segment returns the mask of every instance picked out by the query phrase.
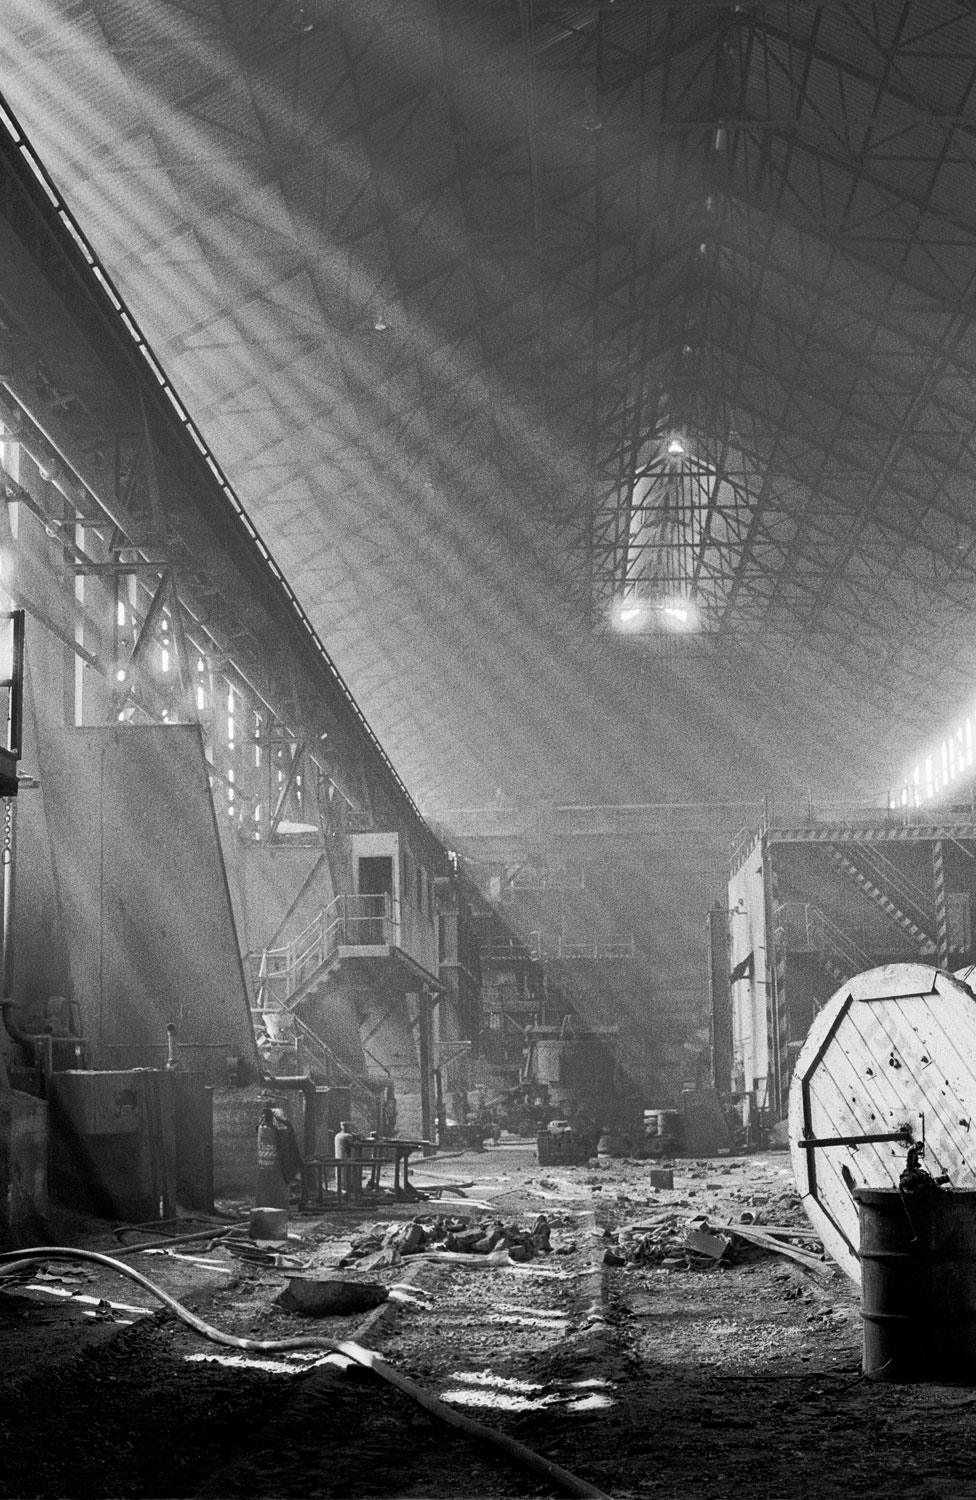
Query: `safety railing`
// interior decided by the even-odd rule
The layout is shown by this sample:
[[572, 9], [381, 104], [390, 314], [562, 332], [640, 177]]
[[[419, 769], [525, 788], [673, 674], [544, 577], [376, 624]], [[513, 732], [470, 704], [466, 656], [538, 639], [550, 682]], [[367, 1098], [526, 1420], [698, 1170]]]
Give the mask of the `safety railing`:
[[748, 857], [752, 854], [762, 838], [765, 830], [765, 824], [761, 827], [742, 828], [731, 840], [729, 858], [729, 872], [730, 878], [734, 876]]
[[531, 938], [535, 935], [530, 934], [529, 944], [517, 938], [492, 938], [479, 944], [481, 963], [486, 967], [523, 964], [531, 960], [534, 956], [531, 950]]
[[739, 830], [729, 842], [729, 873], [733, 877], [767, 834], [773, 839], [788, 836], [800, 828], [804, 829], [837, 827], [853, 834], [874, 831], [938, 827], [950, 838], [955, 830], [961, 836], [969, 836], [976, 819], [976, 805], [941, 805], [927, 803], [917, 806], [893, 806], [881, 798], [873, 805], [850, 801], [814, 802], [811, 797], [803, 804], [780, 805], [767, 798], [763, 814], [755, 823]]
[[586, 960], [609, 961], [633, 958], [636, 949], [634, 937], [621, 937], [595, 942], [572, 942], [559, 935], [542, 932], [533, 932], [528, 935], [531, 955], [536, 960]]
[[855, 854], [846, 855], [838, 848], [838, 855], [846, 858], [856, 871], [876, 886], [881, 893], [898, 906], [905, 915], [925, 930], [934, 922], [934, 897], [930, 888], [920, 886], [877, 846], [860, 845]]
[[340, 1084], [350, 1090], [350, 1116], [359, 1127], [368, 1130], [376, 1128], [377, 1101], [375, 1092], [351, 1069], [337, 1055], [299, 1016], [294, 1015], [300, 1062], [312, 1071], [321, 1073], [326, 1084]]
[[391, 897], [387, 895], [357, 895], [341, 894], [315, 916], [303, 931], [282, 948], [267, 949], [252, 957], [257, 1007], [262, 1010], [290, 1009], [306, 990], [309, 983], [342, 946], [377, 946], [396, 942], [399, 926]]
[[788, 949], [803, 949], [832, 960], [834, 964], [845, 970], [848, 977], [873, 967], [876, 961], [818, 907], [809, 903], [785, 902], [776, 908], [775, 917], [776, 935]]

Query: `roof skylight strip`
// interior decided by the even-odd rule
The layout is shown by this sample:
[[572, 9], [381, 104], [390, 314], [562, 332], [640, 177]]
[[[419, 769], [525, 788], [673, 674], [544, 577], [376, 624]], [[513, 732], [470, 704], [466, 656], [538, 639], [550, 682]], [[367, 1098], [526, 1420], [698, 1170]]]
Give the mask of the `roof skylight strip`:
[[426, 821], [370, 725], [282, 571], [245, 511], [243, 505], [177, 393], [165, 371], [150, 348], [135, 319], [127, 309], [108, 273], [99, 261], [93, 248], [7, 106], [0, 96], [0, 122], [7, 130], [33, 175], [56, 211], [60, 221], [82, 254], [103, 294], [107, 296], [119, 322], [153, 374], [179, 421], [200, 452], [252, 543], [260, 543], [258, 550], [262, 560], [278, 584], [347, 705], [409, 806], [422, 825], [426, 827]]

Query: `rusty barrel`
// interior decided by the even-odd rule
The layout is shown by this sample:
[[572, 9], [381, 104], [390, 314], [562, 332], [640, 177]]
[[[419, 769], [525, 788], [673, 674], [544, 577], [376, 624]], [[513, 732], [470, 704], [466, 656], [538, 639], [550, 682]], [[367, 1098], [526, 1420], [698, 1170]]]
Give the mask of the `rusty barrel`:
[[853, 1192], [859, 1209], [862, 1282], [863, 1372], [870, 1378], [887, 1381], [976, 1383], [976, 1192], [946, 1189], [912, 1193], [893, 1189], [860, 1188]]

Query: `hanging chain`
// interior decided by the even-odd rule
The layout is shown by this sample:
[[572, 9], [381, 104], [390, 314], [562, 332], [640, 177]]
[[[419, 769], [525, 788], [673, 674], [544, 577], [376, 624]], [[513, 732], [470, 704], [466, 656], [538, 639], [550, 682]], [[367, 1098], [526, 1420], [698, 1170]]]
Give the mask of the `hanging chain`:
[[5, 867], [11, 864], [13, 856], [13, 811], [14, 803], [12, 797], [5, 797], [4, 803], [2, 850], [0, 854], [0, 864]]

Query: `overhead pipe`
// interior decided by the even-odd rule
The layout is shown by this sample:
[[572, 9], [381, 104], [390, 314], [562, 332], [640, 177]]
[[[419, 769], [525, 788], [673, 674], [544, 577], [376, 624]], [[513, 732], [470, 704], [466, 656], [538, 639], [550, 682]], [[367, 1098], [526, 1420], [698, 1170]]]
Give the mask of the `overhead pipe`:
[[[12, 1015], [18, 1004], [11, 997], [0, 998], [0, 1010], [5, 1028], [12, 1041], [19, 1047], [29, 1068], [38, 1067], [40, 1072], [40, 1097], [46, 1097], [48, 1090], [48, 1082], [54, 1069], [53, 1046], [53, 1032], [49, 1024], [44, 1033], [26, 1033]], [[6, 1075], [6, 1068], [1, 1070]]]
[[268, 1073], [261, 1073], [261, 1081], [267, 1087], [289, 1091], [300, 1091], [303, 1096], [303, 1155], [308, 1161], [317, 1155], [316, 1127], [316, 1102], [317, 1094], [315, 1082], [309, 1074], [297, 1075], [275, 1076]]

